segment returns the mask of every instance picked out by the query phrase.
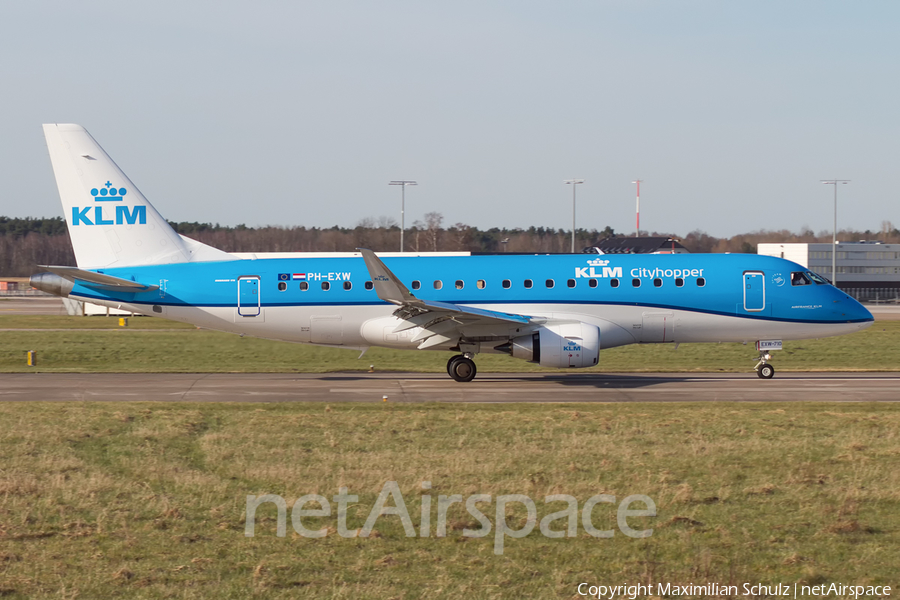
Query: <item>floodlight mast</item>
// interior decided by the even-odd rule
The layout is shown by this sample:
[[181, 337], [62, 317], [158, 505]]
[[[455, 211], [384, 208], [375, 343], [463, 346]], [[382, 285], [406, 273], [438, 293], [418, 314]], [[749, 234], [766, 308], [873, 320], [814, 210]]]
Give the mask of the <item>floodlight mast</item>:
[[576, 220], [576, 188], [577, 184], [583, 184], [585, 179], [568, 179], [564, 180], [564, 184], [571, 184], [573, 191], [573, 205], [572, 212], [573, 214], [572, 219], [573, 223], [572, 228], [571, 252], [575, 254], [575, 242]]
[[400, 240], [400, 252], [404, 252], [405, 212], [405, 187], [409, 185], [417, 185], [417, 182], [413, 180], [395, 180], [389, 182], [389, 185], [397, 185], [401, 186], [401, 217]]
[[837, 250], [836, 239], [837, 217], [837, 190], [838, 184], [847, 184], [852, 180], [831, 179], [833, 180], [820, 180], [822, 184], [830, 185], [834, 185], [834, 210], [833, 233], [832, 256], [832, 284], [837, 288], [836, 273], [836, 256]]
[[639, 179], [631, 182], [637, 185], [636, 215], [636, 237], [639, 237], [640, 225], [640, 184], [643, 180]]

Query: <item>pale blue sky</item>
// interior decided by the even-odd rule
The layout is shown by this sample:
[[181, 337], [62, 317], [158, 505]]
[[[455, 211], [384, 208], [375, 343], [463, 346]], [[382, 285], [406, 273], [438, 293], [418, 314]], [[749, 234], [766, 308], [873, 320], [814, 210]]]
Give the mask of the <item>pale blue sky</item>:
[[0, 199], [0, 216], [55, 216], [61, 213], [40, 126], [44, 122], [82, 123], [167, 219], [255, 225], [354, 226], [362, 217], [399, 216], [399, 188], [386, 185], [390, 179], [418, 179], [419, 186], [407, 190], [407, 226], [430, 210], [443, 213], [447, 225], [571, 227], [571, 190], [561, 180], [578, 176], [579, 226], [634, 231], [634, 178], [642, 178], [642, 228], [684, 233], [699, 228], [718, 236], [760, 229], [831, 229], [831, 188], [818, 180], [835, 177], [854, 180], [840, 189], [841, 226], [878, 229], [884, 219], [900, 224], [897, 196], [900, 5], [890, 2], [726, 2], [572, 1], [330, 2], [7, 2], [0, 13], [0, 162], [5, 183]]

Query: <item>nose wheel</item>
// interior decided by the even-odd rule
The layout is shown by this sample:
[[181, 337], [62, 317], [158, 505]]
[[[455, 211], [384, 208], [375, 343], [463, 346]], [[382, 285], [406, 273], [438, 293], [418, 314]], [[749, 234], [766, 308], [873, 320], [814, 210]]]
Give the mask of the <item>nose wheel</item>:
[[473, 360], [469, 357], [465, 355], [456, 355], [449, 359], [447, 365], [447, 371], [451, 378], [458, 382], [468, 382], [474, 379], [477, 373], [477, 369]]
[[766, 352], [760, 352], [758, 362], [754, 369], [759, 377], [763, 379], [770, 379], [774, 377], [775, 371], [774, 367], [766, 362], [771, 359], [771, 355]]

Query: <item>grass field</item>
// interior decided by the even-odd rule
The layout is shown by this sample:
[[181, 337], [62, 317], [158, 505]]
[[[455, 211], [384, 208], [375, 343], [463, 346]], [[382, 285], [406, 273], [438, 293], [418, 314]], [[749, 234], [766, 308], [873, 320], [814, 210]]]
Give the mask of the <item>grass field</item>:
[[[810, 583], [899, 584], [897, 561], [900, 551], [900, 407], [894, 405], [738, 404], [540, 406], [231, 404], [86, 404], [0, 403], [0, 598], [40, 598], [575, 598], [578, 583]], [[461, 530], [480, 526], [459, 504], [450, 509], [447, 537], [406, 537], [398, 516], [381, 516], [369, 538], [344, 539], [335, 533], [336, 518], [306, 518], [307, 528], [328, 527], [328, 536], [314, 540], [293, 533], [289, 507], [302, 494], [315, 493], [331, 498], [343, 485], [360, 498], [348, 508], [349, 527], [361, 527], [384, 482], [397, 481], [417, 527], [421, 516], [421, 481], [431, 481], [434, 506], [439, 494], [524, 494], [536, 500], [539, 519], [565, 505], [542, 503], [547, 494], [570, 494], [581, 504], [594, 494], [646, 494], [657, 504], [657, 517], [631, 518], [634, 529], [653, 528], [652, 536], [635, 540], [618, 532], [609, 540], [586, 535], [579, 518], [577, 537], [550, 540], [536, 531], [522, 539], [507, 538], [503, 555], [493, 553], [494, 538], [466, 538]], [[258, 508], [256, 537], [244, 537], [246, 495], [279, 494], [288, 502], [287, 537], [276, 537], [276, 511], [272, 503]], [[615, 511], [602, 503], [593, 512], [597, 528], [615, 528]], [[524, 512], [518, 504], [505, 512], [512, 527], [524, 525]], [[480, 506], [493, 522], [493, 503]]]
[[[127, 328], [117, 327], [118, 319], [101, 317], [27, 316], [0, 315], [0, 372], [315, 372], [368, 370], [370, 364], [381, 371], [443, 372], [450, 353], [401, 351], [373, 348], [360, 360], [357, 351], [284, 343], [204, 330], [162, 319], [132, 318]], [[774, 353], [773, 363], [779, 371], [894, 371], [900, 364], [900, 321], [879, 321], [868, 329], [853, 335], [817, 340], [785, 342], [785, 350]], [[658, 344], [630, 346], [601, 351], [599, 366], [586, 371], [617, 372], [749, 372], [754, 365], [757, 353], [751, 345], [731, 344], [684, 344], [679, 346]], [[476, 359], [481, 372], [554, 371], [504, 356], [483, 354]], [[37, 367], [26, 366], [25, 355], [30, 349], [38, 352]]]

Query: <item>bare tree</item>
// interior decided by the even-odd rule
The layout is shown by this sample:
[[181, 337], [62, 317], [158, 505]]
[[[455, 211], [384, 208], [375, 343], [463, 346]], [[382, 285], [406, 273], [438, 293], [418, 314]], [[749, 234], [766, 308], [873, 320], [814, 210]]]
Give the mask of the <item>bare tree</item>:
[[[361, 219], [354, 228], [261, 227], [253, 228], [242, 225], [233, 227], [196, 223], [171, 223], [177, 232], [227, 252], [287, 252], [352, 251], [358, 247], [369, 247], [377, 251], [394, 251], [399, 243], [399, 229], [395, 220], [389, 217]], [[571, 232], [542, 226], [511, 230], [495, 228], [483, 231], [459, 222], [447, 229], [442, 229], [443, 215], [438, 212], [430, 212], [420, 221], [413, 222], [408, 244], [415, 252], [449, 250], [497, 251], [503, 248], [500, 240], [509, 239], [504, 248], [511, 252], [568, 252]], [[0, 216], [0, 276], [25, 276], [35, 273], [39, 264], [74, 265], [75, 259], [63, 219], [14, 219]], [[760, 242], [831, 242], [831, 230], [816, 234], [804, 225], [800, 232], [760, 230], [720, 239], [697, 229], [684, 236], [657, 232], [653, 234], [680, 238], [683, 245], [691, 252], [754, 252]], [[879, 239], [887, 243], [900, 243], [900, 233], [891, 221], [884, 220], [878, 229], [865, 231], [843, 230], [837, 233], [841, 239]], [[604, 230], [578, 230], [577, 235], [586, 245], [615, 233], [608, 227]]]
[[461, 223], [457, 223], [447, 231], [452, 234], [455, 247], [454, 249], [462, 251], [469, 250], [472, 240], [472, 228], [465, 224]]
[[431, 251], [436, 252], [438, 251], [438, 246], [441, 230], [441, 224], [443, 220], [442, 214], [438, 212], [430, 212], [425, 214], [425, 221], [427, 234], [431, 247]]
[[425, 224], [418, 220], [413, 223], [412, 229], [414, 249], [416, 253], [420, 252], [420, 236], [425, 229]]

